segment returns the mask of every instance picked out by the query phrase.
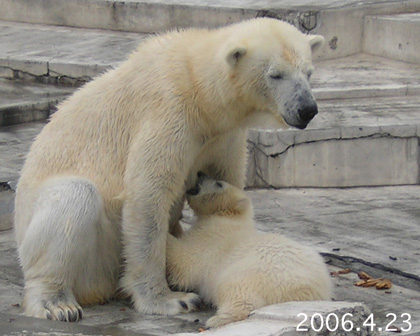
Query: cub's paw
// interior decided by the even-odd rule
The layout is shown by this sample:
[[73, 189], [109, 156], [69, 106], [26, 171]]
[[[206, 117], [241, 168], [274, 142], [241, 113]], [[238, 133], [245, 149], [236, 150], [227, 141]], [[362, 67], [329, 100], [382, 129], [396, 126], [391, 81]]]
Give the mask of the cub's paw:
[[205, 325], [206, 330], [207, 329], [211, 328], [215, 328], [223, 326], [227, 324], [239, 321], [246, 319], [249, 315], [250, 311], [246, 310], [242, 311], [236, 311], [233, 309], [230, 311], [218, 312], [212, 317], [208, 319]]
[[199, 310], [202, 304], [202, 300], [198, 295], [194, 293], [175, 292], [171, 292], [167, 294], [159, 297], [153, 300], [153, 299], [148, 300], [138, 299], [134, 301], [134, 305], [137, 311], [148, 314], [169, 315], [175, 315], [181, 313], [186, 313]]
[[230, 319], [225, 317], [222, 317], [218, 315], [216, 315], [208, 319], [205, 325], [205, 329], [215, 328], [223, 326], [229, 323], [234, 322], [234, 319]]

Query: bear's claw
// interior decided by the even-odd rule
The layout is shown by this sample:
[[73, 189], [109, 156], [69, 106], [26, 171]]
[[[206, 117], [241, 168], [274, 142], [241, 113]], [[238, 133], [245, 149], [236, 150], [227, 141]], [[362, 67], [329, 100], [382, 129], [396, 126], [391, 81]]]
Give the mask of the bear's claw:
[[66, 312], [61, 312], [63, 313], [59, 315], [63, 317], [63, 319], [58, 319], [61, 321], [76, 322], [82, 319], [83, 314], [81, 308], [77, 308], [76, 310], [67, 310], [67, 315], [66, 317]]
[[82, 309], [79, 305], [71, 304], [66, 305], [62, 304], [54, 305], [50, 303], [46, 305], [47, 312], [46, 317], [51, 320], [55, 320], [67, 322], [76, 322], [82, 319], [83, 313]]
[[76, 322], [82, 319], [83, 313], [82, 307], [78, 303], [71, 291], [62, 289], [53, 292], [45, 287], [41, 286], [38, 283], [38, 286], [27, 287], [23, 304], [26, 315], [41, 318], [57, 321]]

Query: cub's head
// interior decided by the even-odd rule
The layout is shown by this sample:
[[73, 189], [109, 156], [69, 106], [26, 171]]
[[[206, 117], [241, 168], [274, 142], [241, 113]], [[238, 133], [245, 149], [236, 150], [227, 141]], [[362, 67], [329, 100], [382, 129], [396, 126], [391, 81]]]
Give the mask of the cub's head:
[[246, 195], [244, 191], [226, 182], [213, 179], [203, 173], [199, 173], [197, 182], [194, 188], [187, 191], [187, 199], [190, 206], [198, 216], [209, 216], [216, 215], [233, 217], [231, 216], [251, 215], [252, 209], [251, 201]]
[[229, 37], [220, 50], [220, 57], [224, 57], [230, 83], [240, 101], [244, 102], [249, 111], [268, 112], [283, 120], [289, 125], [303, 130], [318, 112], [318, 108], [309, 84], [309, 80], [314, 70], [312, 63], [312, 53], [318, 50], [324, 43], [324, 37], [317, 35], [305, 35], [293, 26], [287, 23], [274, 19], [260, 18], [247, 21], [230, 26]]

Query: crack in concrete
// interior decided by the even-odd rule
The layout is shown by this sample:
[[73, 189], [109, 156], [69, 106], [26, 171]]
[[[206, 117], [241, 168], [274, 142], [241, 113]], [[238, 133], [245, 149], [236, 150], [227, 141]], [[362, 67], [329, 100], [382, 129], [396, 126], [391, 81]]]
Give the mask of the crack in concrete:
[[10, 187], [9, 182], [1, 182], [0, 180], [0, 192], [10, 190], [12, 190], [11, 185]]
[[254, 161], [255, 173], [257, 177], [258, 178], [269, 188], [275, 189], [276, 188], [272, 185], [267, 181], [266, 181], [261, 173], [261, 170], [258, 164], [257, 163], [256, 157], [254, 154]]
[[[279, 138], [277, 143], [271, 145], [267, 145], [263, 143], [258, 143], [259, 137], [256, 141], [249, 139], [247, 141], [250, 154], [254, 157], [252, 159], [254, 166], [255, 175], [256, 177], [253, 184], [270, 188], [277, 189], [275, 186], [268, 182], [264, 173], [264, 170], [261, 165], [266, 162], [268, 162], [270, 158], [274, 159], [283, 155], [291, 149], [300, 145], [330, 141], [349, 141], [353, 140], [374, 138], [378, 139], [382, 138], [389, 139], [402, 139], [417, 138], [420, 146], [420, 138], [417, 134], [413, 134], [405, 136], [392, 135], [390, 132], [382, 132], [380, 127], [378, 132], [369, 135], [348, 137], [339, 136], [326, 139], [322, 139], [305, 141], [288, 145]], [[281, 147], [285, 147], [283, 150], [270, 154], [265, 151], [279, 145], [281, 142]], [[257, 153], [261, 153], [266, 159], [257, 160], [261, 157]], [[420, 180], [420, 172], [419, 176], [418, 180]]]
[[[47, 69], [47, 76], [50, 76], [50, 62], [54, 59], [59, 57], [60, 53], [60, 51], [58, 51], [55, 46], [54, 44], [52, 48], [56, 50], [56, 55], [55, 55], [48, 59], [47, 63], [46, 61]], [[58, 77], [60, 77], [59, 75]]]
[[[47, 72], [41, 75], [38, 75], [25, 71], [6, 66], [0, 65], [0, 68], [8, 69], [12, 71], [14, 80], [19, 79], [25, 79], [25, 76], [32, 78], [33, 81], [50, 84], [54, 85], [61, 84], [58, 82], [64, 82], [68, 81], [73, 86], [78, 86], [82, 85], [87, 82], [93, 79], [90, 76], [72, 77], [66, 75], [62, 75], [52, 76], [50, 73], [50, 66], [48, 60], [46, 64], [47, 66]], [[5, 78], [10, 79], [9, 77], [0, 77], [1, 78]]]
[[287, 152], [291, 148], [296, 147], [300, 145], [315, 143], [319, 142], [336, 141], [347, 141], [360, 139], [375, 138], [382, 138], [403, 139], [417, 136], [396, 136], [389, 133], [375, 133], [370, 135], [365, 136], [353, 137], [346, 137], [344, 138], [341, 136], [337, 138], [330, 138], [326, 139], [312, 140], [296, 143], [289, 145], [282, 151], [273, 154], [269, 154], [265, 153], [263, 149], [260, 148], [260, 146], [267, 148], [273, 147], [273, 145], [258, 144], [253, 141], [248, 139], [247, 142], [250, 144], [265, 156], [268, 157], [275, 158], [282, 155]]

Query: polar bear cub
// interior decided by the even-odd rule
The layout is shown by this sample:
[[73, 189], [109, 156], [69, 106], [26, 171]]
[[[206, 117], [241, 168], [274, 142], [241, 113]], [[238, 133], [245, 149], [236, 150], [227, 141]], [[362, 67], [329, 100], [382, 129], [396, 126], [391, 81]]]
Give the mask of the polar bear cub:
[[217, 307], [217, 313], [205, 323], [207, 328], [218, 327], [236, 321], [243, 320], [255, 309], [268, 305], [289, 301], [331, 300], [331, 280], [325, 264], [319, 254], [310, 248], [278, 234], [264, 233], [257, 232], [253, 219], [253, 208], [250, 200], [243, 191], [223, 181], [217, 181], [201, 174], [195, 188], [187, 192], [187, 199], [197, 218], [192, 228], [179, 238], [168, 235], [167, 258], [167, 274], [169, 284], [181, 290], [197, 291], [204, 301]]

